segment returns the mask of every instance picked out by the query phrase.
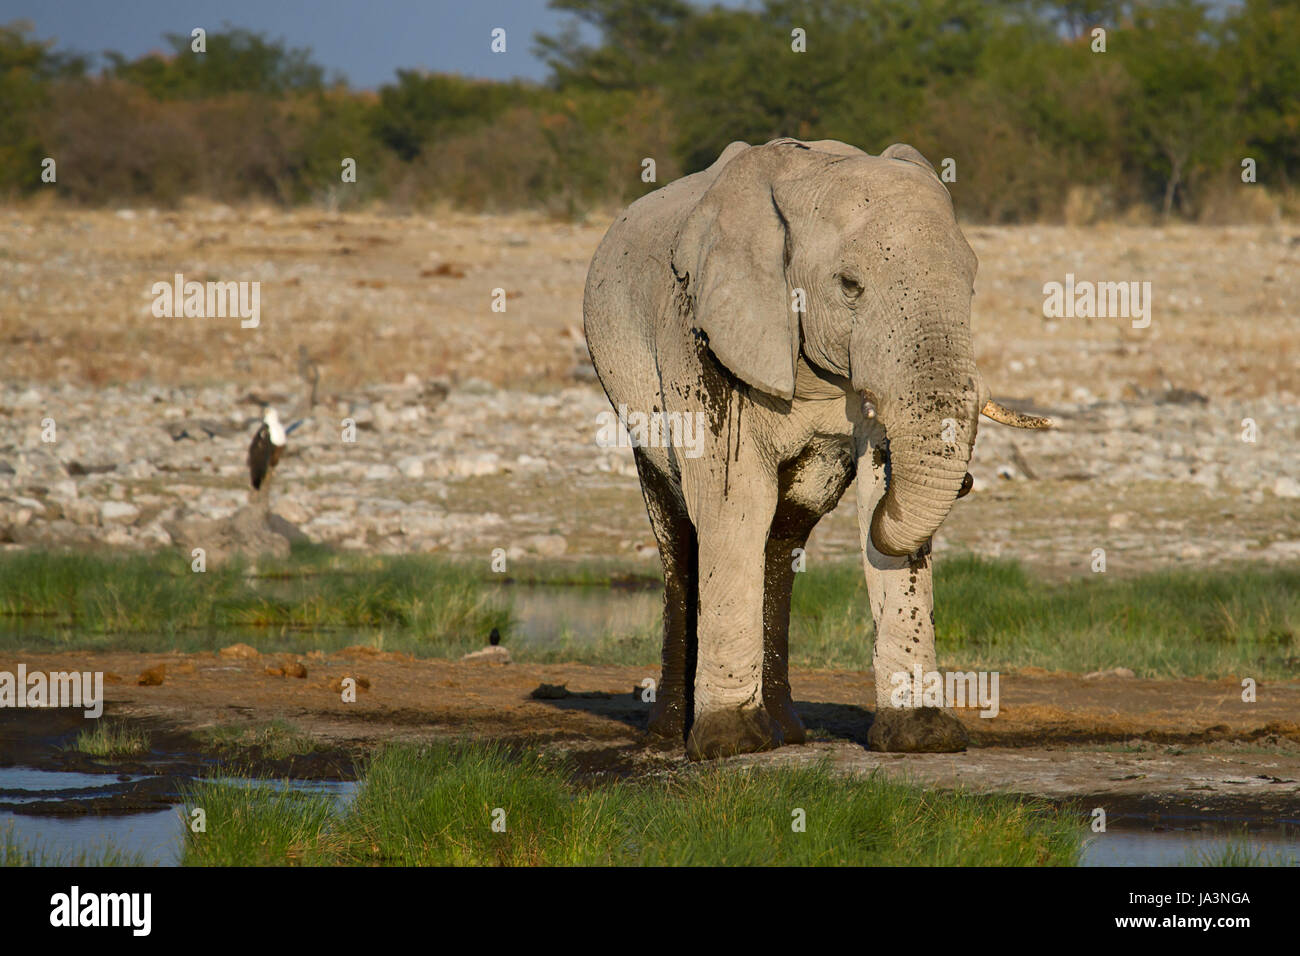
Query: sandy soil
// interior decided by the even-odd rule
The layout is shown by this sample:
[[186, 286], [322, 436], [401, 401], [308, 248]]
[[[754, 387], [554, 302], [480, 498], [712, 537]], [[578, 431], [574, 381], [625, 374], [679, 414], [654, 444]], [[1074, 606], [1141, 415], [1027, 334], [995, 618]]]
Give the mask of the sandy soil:
[[[960, 755], [898, 755], [870, 753], [864, 745], [872, 714], [861, 705], [873, 697], [871, 673], [796, 670], [791, 677], [798, 710], [811, 732], [812, 743], [733, 761], [737, 763], [789, 764], [829, 757], [838, 770], [858, 774], [876, 771], [933, 785], [1110, 801], [1109, 806], [1164, 812], [1248, 812], [1253, 816], [1294, 818], [1300, 808], [1300, 685], [1294, 682], [1262, 684], [1255, 704], [1242, 703], [1236, 681], [1093, 679], [1028, 670], [1002, 676], [1000, 715], [988, 720], [971, 708], [957, 712], [974, 737], [971, 749]], [[267, 675], [282, 659], [205, 654], [63, 653], [25, 656], [28, 670], [103, 669], [108, 677], [106, 716], [142, 722], [166, 734], [189, 733], [219, 724], [256, 724], [283, 719], [337, 752], [363, 752], [383, 742], [465, 736], [510, 741], [564, 752], [592, 773], [636, 774], [685, 768], [682, 748], [651, 742], [643, 732], [646, 707], [638, 688], [650, 668], [573, 665], [499, 664], [420, 660], [360, 647], [328, 656], [301, 657], [308, 675], [300, 679]], [[30, 730], [46, 713], [0, 711], [0, 761], [58, 765], [60, 754]], [[345, 675], [369, 682], [353, 704], [343, 702], [336, 684]], [[541, 684], [564, 685], [576, 696], [560, 699], [531, 699]], [[166, 678], [159, 686], [138, 686], [137, 675], [162, 664]], [[70, 734], [79, 721], [64, 713], [60, 725]], [[0, 658], [0, 671], [18, 663]]]
[[[172, 384], [292, 379], [299, 344], [324, 363], [328, 387], [401, 381], [406, 374], [481, 378], [498, 385], [555, 385], [572, 371], [580, 338], [582, 290], [589, 260], [614, 213], [594, 214], [584, 223], [557, 223], [535, 216], [402, 215], [227, 207], [196, 203], [179, 210], [88, 211], [23, 206], [0, 211], [0, 277], [11, 292], [0, 304], [0, 380], [103, 383], [142, 380]], [[1167, 386], [1197, 389], [1214, 399], [1300, 396], [1300, 224], [1212, 227], [1005, 227], [969, 226], [964, 230], [981, 263], [972, 319], [979, 363], [997, 392], [1047, 402], [1071, 399], [1080, 390], [1107, 400]], [[262, 282], [262, 325], [249, 331], [223, 319], [156, 319], [149, 288], [178, 272], [190, 279], [253, 280]], [[1150, 281], [1155, 302], [1150, 328], [1137, 329], [1121, 319], [1044, 319], [1043, 283], [1064, 280], [1067, 272], [1081, 280]], [[493, 289], [506, 292], [506, 312], [491, 311]]]

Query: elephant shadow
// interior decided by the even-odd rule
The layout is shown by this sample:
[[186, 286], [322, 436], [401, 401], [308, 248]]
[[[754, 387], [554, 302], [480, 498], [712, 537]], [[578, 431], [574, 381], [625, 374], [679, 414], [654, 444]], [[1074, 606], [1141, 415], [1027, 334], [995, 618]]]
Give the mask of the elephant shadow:
[[[794, 706], [809, 735], [851, 741], [867, 748], [867, 737], [874, 718], [873, 712], [857, 705], [795, 700]], [[635, 694], [619, 694], [599, 697], [569, 696], [554, 699], [534, 698], [559, 710], [578, 711], [597, 717], [618, 722], [632, 730], [645, 733], [648, 716], [649, 704], [642, 701], [639, 692]]]
[[533, 701], [551, 706], [561, 711], [575, 711], [623, 724], [632, 730], [645, 731], [649, 708], [649, 704], [641, 701], [639, 690], [637, 693], [609, 694], [586, 696], [571, 693], [563, 697], [529, 697]]
[[825, 735], [835, 739], [851, 741], [867, 748], [867, 737], [874, 719], [874, 712], [856, 705], [795, 700], [794, 707], [811, 738]]

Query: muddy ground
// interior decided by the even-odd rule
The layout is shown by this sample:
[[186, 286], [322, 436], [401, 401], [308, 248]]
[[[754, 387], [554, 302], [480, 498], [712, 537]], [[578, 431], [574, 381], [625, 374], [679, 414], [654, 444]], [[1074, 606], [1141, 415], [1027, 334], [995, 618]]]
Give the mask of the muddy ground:
[[[490, 739], [567, 756], [582, 779], [683, 772], [688, 766], [681, 748], [647, 739], [639, 684], [654, 668], [565, 664], [496, 664], [425, 660], [360, 648], [303, 658], [308, 676], [300, 679], [268, 675], [280, 658], [210, 654], [61, 653], [26, 656], [28, 670], [93, 669], [107, 672], [105, 717], [135, 723], [150, 731], [152, 755], [105, 761], [65, 748], [86, 724], [75, 711], [0, 710], [0, 763], [51, 769], [155, 774], [170, 778], [210, 770], [220, 762], [195, 736], [214, 726], [286, 721], [317, 742], [315, 754], [272, 760], [249, 752], [237, 763], [245, 771], [311, 778], [350, 778], [357, 759], [386, 742], [457, 738]], [[934, 786], [1028, 794], [1124, 814], [1295, 821], [1300, 812], [1300, 682], [1261, 684], [1256, 704], [1242, 703], [1236, 681], [1086, 678], [1027, 669], [1002, 675], [1000, 714], [989, 720], [971, 709], [957, 711], [974, 739], [967, 753], [951, 755], [874, 754], [865, 748], [873, 689], [871, 673], [796, 669], [792, 676], [796, 705], [812, 736], [810, 744], [732, 760], [736, 764], [786, 765], [829, 758], [836, 769], [851, 774], [881, 773]], [[99, 810], [152, 809], [174, 796], [167, 781], [123, 785]], [[344, 675], [370, 685], [346, 704], [336, 687]], [[565, 685], [572, 697], [536, 700], [530, 695], [541, 685]], [[162, 664], [166, 679], [156, 687], [136, 684], [139, 673]], [[62, 812], [56, 800], [25, 812]], [[0, 659], [0, 669], [13, 669], [17, 662]]]

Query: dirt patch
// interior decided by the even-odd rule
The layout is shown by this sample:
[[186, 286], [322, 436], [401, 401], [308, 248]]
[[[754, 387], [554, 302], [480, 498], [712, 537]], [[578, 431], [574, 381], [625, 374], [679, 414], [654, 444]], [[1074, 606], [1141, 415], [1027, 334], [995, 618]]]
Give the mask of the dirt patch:
[[[0, 710], [0, 764], [104, 772], [184, 775], [215, 765], [222, 756], [204, 747], [204, 732], [218, 726], [286, 721], [313, 741], [315, 752], [271, 761], [254, 752], [242, 756], [251, 773], [349, 780], [355, 773], [355, 758], [386, 742], [455, 737], [496, 740], [567, 756], [583, 780], [679, 771], [687, 767], [682, 748], [651, 743], [643, 732], [646, 711], [639, 685], [654, 669], [640, 667], [518, 663], [506, 665], [424, 660], [359, 648], [308, 660], [306, 679], [269, 676], [262, 656], [235, 658], [209, 654], [62, 653], [26, 656], [28, 672], [78, 669], [133, 674], [164, 664], [166, 677], [162, 685], [106, 684], [106, 718], [136, 721], [151, 733], [151, 754], [107, 762], [65, 748], [87, 724], [77, 711]], [[736, 762], [777, 765], [828, 758], [844, 773], [880, 772], [941, 787], [960, 786], [1171, 814], [1244, 814], [1294, 820], [1300, 812], [1300, 683], [1262, 683], [1256, 704], [1242, 703], [1236, 681], [1088, 679], [1068, 674], [1002, 674], [1000, 714], [988, 720], [973, 709], [958, 711], [974, 742], [965, 754], [910, 756], [870, 753], [865, 746], [874, 691], [870, 672], [795, 670], [791, 676], [797, 706], [813, 742]], [[369, 688], [347, 703], [337, 688], [344, 677], [368, 680]], [[542, 685], [565, 685], [564, 696], [533, 696]], [[167, 797], [148, 789], [139, 795], [149, 801]], [[0, 658], [0, 669], [13, 669], [18, 662]]]

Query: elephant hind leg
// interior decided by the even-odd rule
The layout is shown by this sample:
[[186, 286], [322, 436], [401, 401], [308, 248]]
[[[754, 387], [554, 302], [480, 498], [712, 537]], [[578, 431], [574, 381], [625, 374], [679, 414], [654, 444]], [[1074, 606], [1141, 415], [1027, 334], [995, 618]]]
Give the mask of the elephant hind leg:
[[655, 736], [684, 741], [692, 723], [693, 711], [693, 684], [697, 653], [696, 619], [698, 604], [697, 539], [695, 529], [675, 488], [668, 478], [655, 469], [639, 448], [634, 453], [649, 518], [658, 544], [664, 578], [662, 673], [649, 714], [648, 731]]

